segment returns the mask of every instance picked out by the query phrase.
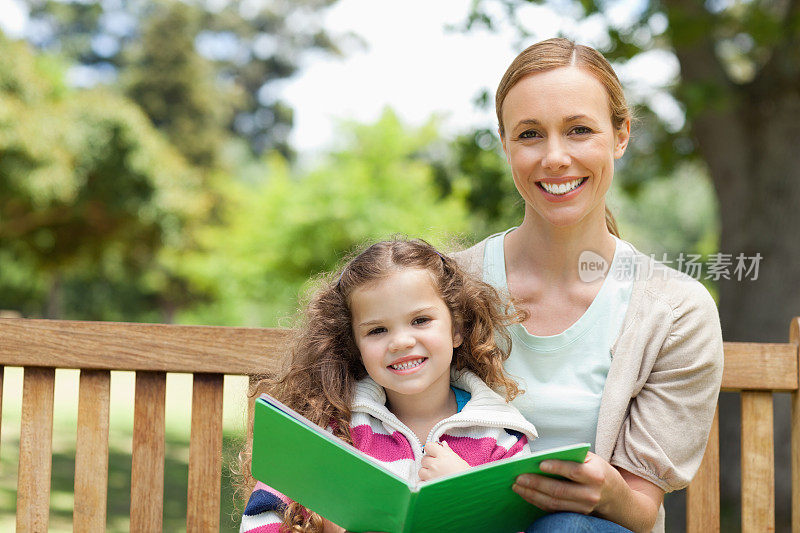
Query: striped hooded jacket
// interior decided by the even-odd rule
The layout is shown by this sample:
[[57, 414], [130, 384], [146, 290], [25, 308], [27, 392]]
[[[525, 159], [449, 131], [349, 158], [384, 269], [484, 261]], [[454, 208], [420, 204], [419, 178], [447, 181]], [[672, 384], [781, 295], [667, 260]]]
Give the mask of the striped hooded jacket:
[[[530, 442], [537, 437], [536, 429], [518, 411], [484, 383], [479, 377], [468, 371], [452, 371], [451, 384], [470, 393], [471, 397], [461, 411], [439, 422], [432, 429], [426, 441], [446, 441], [450, 448], [470, 465], [474, 466], [514, 456], [520, 453], [530, 453]], [[418, 481], [418, 473], [423, 455], [422, 444], [412, 431], [387, 409], [384, 389], [368, 376], [357, 383], [351, 410], [351, 436], [355, 447], [378, 460], [390, 471], [410, 481]], [[259, 481], [250, 497], [242, 518], [240, 533], [278, 533], [285, 505], [290, 501], [287, 497]]]

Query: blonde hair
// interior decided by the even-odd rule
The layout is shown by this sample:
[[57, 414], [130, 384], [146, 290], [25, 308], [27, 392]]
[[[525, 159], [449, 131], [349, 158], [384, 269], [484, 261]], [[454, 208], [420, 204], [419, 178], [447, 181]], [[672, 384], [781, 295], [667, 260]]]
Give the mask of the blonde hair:
[[[510, 89], [523, 78], [531, 74], [547, 71], [562, 67], [575, 66], [585, 70], [599, 81], [604, 87], [607, 93], [613, 127], [618, 131], [633, 116], [627, 104], [621, 84], [611, 65], [604, 56], [591, 47], [576, 44], [568, 39], [560, 38], [551, 38], [537, 43], [527, 48], [514, 59], [504, 74], [496, 91], [495, 104], [501, 138], [505, 135], [502, 113], [503, 103]], [[612, 234], [619, 237], [617, 223], [607, 206], [605, 213], [607, 227]]]

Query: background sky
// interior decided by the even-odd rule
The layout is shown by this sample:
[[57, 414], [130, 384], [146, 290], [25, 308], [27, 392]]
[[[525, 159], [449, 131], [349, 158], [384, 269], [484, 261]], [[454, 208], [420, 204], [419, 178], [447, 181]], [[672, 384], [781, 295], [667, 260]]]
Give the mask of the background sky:
[[[373, 122], [387, 105], [392, 107], [403, 120], [413, 125], [420, 125], [435, 113], [440, 115], [444, 134], [455, 134], [476, 127], [497, 128], [493, 109], [479, 109], [473, 102], [483, 89], [493, 92], [508, 64], [523, 47], [538, 40], [555, 36], [560, 31], [580, 43], [600, 47], [604, 46], [606, 24], [622, 25], [640, 7], [640, 0], [618, 0], [610, 11], [609, 22], [597, 17], [576, 25], [577, 14], [565, 9], [558, 13], [547, 7], [529, 5], [516, 11], [515, 16], [534, 36], [527, 42], [518, 42], [515, 31], [507, 25], [490, 32], [484, 29], [475, 29], [467, 33], [447, 26], [461, 27], [468, 13], [472, 0], [406, 0], [399, 2], [368, 0], [339, 0], [325, 15], [324, 26], [331, 35], [351, 33], [363, 39], [363, 45], [348, 41], [343, 59], [320, 54], [308, 55], [296, 77], [272, 85], [272, 90], [294, 109], [295, 124], [290, 141], [300, 154], [311, 154], [336, 145], [339, 119]], [[682, 112], [673, 99], [660, 88], [671, 82], [678, 73], [676, 60], [666, 52], [651, 52], [617, 69], [632, 103], [645, 99], [675, 129], [683, 124]], [[27, 17], [25, 4], [17, 0], [0, 0], [0, 27], [11, 37], [22, 37]], [[656, 19], [652, 25], [667, 24]]]

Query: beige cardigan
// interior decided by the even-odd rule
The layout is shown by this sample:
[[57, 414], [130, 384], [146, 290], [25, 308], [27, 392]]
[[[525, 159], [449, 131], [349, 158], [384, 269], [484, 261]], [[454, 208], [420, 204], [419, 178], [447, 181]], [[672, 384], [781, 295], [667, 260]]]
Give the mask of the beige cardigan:
[[[701, 462], [711, 425], [721, 383], [723, 363], [723, 344], [716, 304], [701, 283], [661, 264], [634, 249], [636, 254], [636, 276], [623, 327], [611, 349], [612, 360], [601, 399], [594, 452], [611, 463], [652, 482], [667, 492], [683, 488], [691, 481]], [[484, 240], [470, 248], [452, 255], [461, 265], [476, 276], [483, 277]], [[653, 532], [664, 532], [664, 510], [662, 505]]]

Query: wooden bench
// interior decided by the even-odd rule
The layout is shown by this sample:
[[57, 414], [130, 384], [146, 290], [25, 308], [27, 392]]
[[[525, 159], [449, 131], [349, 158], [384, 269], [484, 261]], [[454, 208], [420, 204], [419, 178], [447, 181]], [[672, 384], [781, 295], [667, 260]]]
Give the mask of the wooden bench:
[[[48, 527], [55, 368], [80, 369], [73, 522], [80, 531], [104, 531], [106, 522], [110, 370], [136, 371], [132, 458], [131, 531], [158, 531], [162, 530], [166, 372], [193, 373], [192, 411], [188, 479], [187, 531], [218, 531], [219, 523], [222, 432], [222, 391], [224, 375], [253, 375], [277, 368], [279, 354], [284, 353], [289, 334], [287, 330], [13, 319], [0, 319], [0, 402], [4, 366], [24, 367], [17, 505], [17, 531], [46, 531]], [[798, 344], [800, 340], [800, 318], [791, 321], [789, 343], [725, 343], [723, 390], [742, 392], [742, 532], [774, 531], [774, 480], [772, 394], [777, 391], [792, 393], [792, 530], [800, 532], [800, 400], [798, 396]], [[687, 491], [687, 532], [698, 533], [720, 531], [718, 424], [716, 418], [702, 467]]]

